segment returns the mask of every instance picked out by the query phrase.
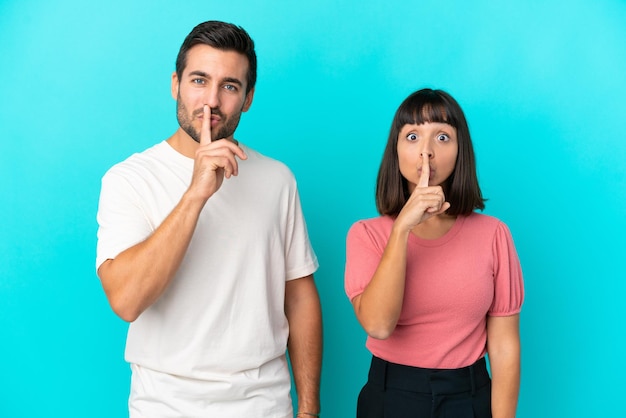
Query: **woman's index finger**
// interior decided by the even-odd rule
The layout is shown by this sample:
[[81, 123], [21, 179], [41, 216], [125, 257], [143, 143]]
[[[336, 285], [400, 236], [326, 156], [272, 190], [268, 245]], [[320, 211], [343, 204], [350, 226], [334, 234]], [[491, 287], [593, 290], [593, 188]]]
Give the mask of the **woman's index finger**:
[[421, 154], [423, 161], [421, 168], [421, 174], [418, 183], [417, 187], [428, 187], [429, 183], [430, 171], [429, 160], [429, 156], [425, 153]]

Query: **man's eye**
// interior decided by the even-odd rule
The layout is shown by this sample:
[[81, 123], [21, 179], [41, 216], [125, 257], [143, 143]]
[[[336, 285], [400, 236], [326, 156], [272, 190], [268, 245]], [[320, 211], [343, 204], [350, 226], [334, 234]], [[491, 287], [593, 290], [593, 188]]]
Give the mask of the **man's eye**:
[[195, 78], [197, 79], [192, 79], [192, 83], [197, 84], [204, 84], [204, 80], [199, 78]]
[[224, 86], [225, 89], [231, 91], [237, 91], [237, 87], [233, 85], [232, 85], [229, 84]]

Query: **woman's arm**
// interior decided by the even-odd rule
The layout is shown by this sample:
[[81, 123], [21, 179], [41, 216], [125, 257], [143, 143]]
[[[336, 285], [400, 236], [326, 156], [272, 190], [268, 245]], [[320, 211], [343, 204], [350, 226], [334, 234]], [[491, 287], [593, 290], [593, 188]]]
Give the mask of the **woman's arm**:
[[492, 377], [492, 418], [514, 418], [516, 413], [520, 383], [520, 371], [521, 355], [519, 329], [519, 314], [509, 316], [489, 316], [487, 320], [487, 347]]
[[416, 186], [395, 221], [388, 241], [378, 266], [370, 282], [361, 294], [353, 298], [352, 302], [357, 318], [369, 336], [378, 339], [387, 339], [395, 329], [401, 312], [404, 295], [407, 255], [406, 256], [409, 233], [418, 225], [431, 218], [442, 214], [450, 207], [440, 186], [428, 187], [430, 171], [428, 156], [423, 154], [422, 173]]
[[352, 302], [357, 318], [369, 336], [379, 339], [385, 339], [389, 337], [395, 328], [400, 315], [404, 296], [406, 264], [406, 250], [409, 231], [394, 227], [377, 269], [370, 282], [361, 294], [353, 298]]

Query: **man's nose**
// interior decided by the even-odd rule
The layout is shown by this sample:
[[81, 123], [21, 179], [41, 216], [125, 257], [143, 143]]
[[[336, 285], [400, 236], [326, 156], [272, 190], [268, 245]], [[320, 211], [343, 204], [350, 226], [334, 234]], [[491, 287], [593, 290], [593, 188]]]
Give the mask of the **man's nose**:
[[211, 109], [218, 108], [219, 108], [220, 104], [219, 86], [209, 86], [211, 87], [207, 88], [205, 93], [204, 100], [204, 104], [207, 104]]

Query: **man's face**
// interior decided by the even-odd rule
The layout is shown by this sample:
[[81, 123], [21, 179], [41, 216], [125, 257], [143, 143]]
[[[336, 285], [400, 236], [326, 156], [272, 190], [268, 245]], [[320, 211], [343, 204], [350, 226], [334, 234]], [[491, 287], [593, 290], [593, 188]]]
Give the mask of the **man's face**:
[[211, 140], [225, 139], [232, 140], [240, 119], [241, 113], [247, 111], [251, 104], [253, 96], [253, 90], [246, 94], [246, 77], [248, 69], [248, 61], [245, 55], [232, 51], [222, 51], [206, 45], [196, 45], [187, 52], [187, 64], [179, 81], [175, 72], [172, 77], [172, 95], [177, 101], [177, 118], [181, 129], [197, 142], [200, 143], [200, 131], [203, 115], [203, 107], [206, 103], [211, 108]]

